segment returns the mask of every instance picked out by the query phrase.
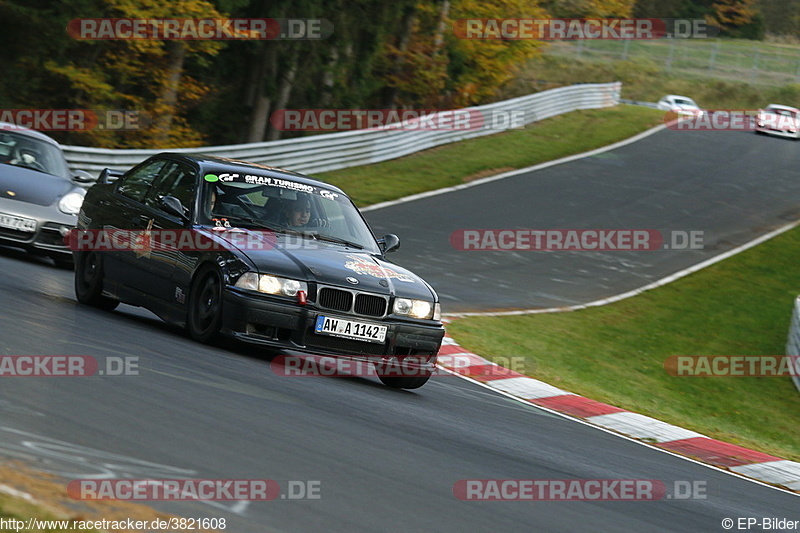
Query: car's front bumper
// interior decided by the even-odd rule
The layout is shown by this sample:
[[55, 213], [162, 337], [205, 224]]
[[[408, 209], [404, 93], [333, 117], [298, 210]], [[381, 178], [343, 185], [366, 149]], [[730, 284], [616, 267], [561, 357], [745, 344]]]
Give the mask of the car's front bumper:
[[759, 133], [763, 133], [771, 135], [794, 139], [800, 139], [800, 131], [794, 132], [790, 132], [785, 130], [781, 130], [765, 127], [756, 127], [755, 131]]
[[52, 206], [40, 206], [7, 199], [0, 199], [0, 213], [18, 217], [36, 220], [36, 229], [33, 233], [0, 227], [0, 244], [19, 247], [29, 250], [40, 251], [49, 255], [57, 254], [67, 256], [71, 255], [71, 251], [65, 243], [64, 234], [74, 227], [77, 221], [77, 217], [62, 214]]
[[[319, 309], [311, 301], [306, 305], [300, 305], [293, 301], [254, 295], [229, 287], [224, 294], [223, 331], [243, 341], [323, 355], [362, 357], [382, 356], [388, 359], [406, 356], [425, 356], [432, 369], [445, 332], [442, 323], [430, 321], [426, 324], [387, 318], [379, 319]], [[384, 325], [388, 328], [384, 343], [375, 343], [317, 334], [314, 329], [319, 314], [351, 320]]]

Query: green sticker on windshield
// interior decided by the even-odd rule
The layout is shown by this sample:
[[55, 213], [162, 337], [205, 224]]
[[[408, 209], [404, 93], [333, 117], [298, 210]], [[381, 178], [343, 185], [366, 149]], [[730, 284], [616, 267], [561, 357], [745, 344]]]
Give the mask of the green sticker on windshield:
[[214, 182], [219, 181], [219, 177], [217, 175], [211, 174], [206, 174], [204, 177], [205, 180], [209, 182]]

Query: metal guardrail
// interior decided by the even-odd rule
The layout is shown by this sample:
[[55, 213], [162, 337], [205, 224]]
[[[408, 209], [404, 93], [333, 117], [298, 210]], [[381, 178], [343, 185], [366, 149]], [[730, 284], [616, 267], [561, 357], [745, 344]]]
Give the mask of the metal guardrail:
[[[213, 155], [265, 164], [310, 174], [369, 164], [396, 158], [445, 144], [505, 131], [519, 125], [509, 123], [504, 126], [484, 120], [479, 126], [463, 130], [381, 129], [348, 131], [259, 143], [161, 150], [141, 149], [110, 149], [73, 146], [62, 146], [71, 169], [81, 169], [97, 174], [105, 168], [125, 171], [151, 155], [165, 151]], [[521, 123], [527, 124], [571, 111], [615, 106], [620, 102], [621, 82], [601, 84], [585, 84], [563, 87], [464, 110], [487, 117], [509, 115], [513, 112], [521, 117]]]
[[[796, 363], [800, 354], [800, 296], [795, 301], [786, 348], [786, 355], [793, 358]], [[793, 374], [792, 379], [796, 387], [800, 392], [800, 376]], [[790, 363], [789, 368], [797, 368], [797, 365], [791, 365]]]

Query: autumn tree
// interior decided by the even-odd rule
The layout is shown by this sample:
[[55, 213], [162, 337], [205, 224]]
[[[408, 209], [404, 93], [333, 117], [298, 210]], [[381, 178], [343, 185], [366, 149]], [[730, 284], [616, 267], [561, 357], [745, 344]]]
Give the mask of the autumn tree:
[[551, 15], [555, 17], [568, 18], [597, 18], [620, 17], [630, 17], [633, 11], [635, 0], [545, 0], [540, 5]]

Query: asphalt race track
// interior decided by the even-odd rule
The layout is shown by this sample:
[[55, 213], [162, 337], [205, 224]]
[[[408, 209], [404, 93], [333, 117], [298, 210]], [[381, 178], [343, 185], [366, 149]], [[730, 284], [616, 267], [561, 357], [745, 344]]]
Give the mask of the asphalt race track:
[[[749, 133], [715, 132], [664, 131], [610, 152], [489, 183], [368, 212], [366, 216], [376, 234], [395, 233], [401, 238], [401, 249], [390, 258], [420, 274], [438, 290], [444, 313], [556, 307], [586, 303], [635, 289], [742, 244], [800, 217], [800, 182], [797, 171], [800, 158], [800, 144], [788, 140]], [[662, 231], [703, 231], [704, 248], [700, 250], [610, 251], [459, 251], [449, 243], [452, 232], [466, 229], [646, 229]]]
[[[723, 518], [798, 518], [798, 497], [697, 464], [517, 402], [458, 378], [442, 376], [413, 392], [391, 390], [372, 378], [289, 378], [274, 373], [268, 357], [250, 349], [201, 346], [141, 309], [123, 306], [112, 314], [77, 305], [72, 292], [72, 273], [5, 248], [0, 251], [0, 355], [87, 355], [97, 357], [138, 357], [139, 375], [47, 378], [2, 377], [0, 392], [0, 457], [25, 459], [36, 468], [67, 478], [273, 479], [285, 490], [290, 481], [319, 481], [320, 499], [255, 502], [153, 502], [153, 507], [187, 516], [226, 517], [229, 531], [720, 531]], [[791, 219], [797, 207], [796, 165], [800, 144], [748, 135], [664, 132], [619, 150], [534, 174], [368, 213], [378, 232], [392, 228], [404, 241], [396, 261], [416, 269], [441, 291], [447, 310], [562, 304], [613, 294], [667, 274], [762, 233]], [[654, 251], [639, 259], [635, 254], [457, 252], [448, 246], [453, 229], [502, 227], [699, 229], [715, 235], [716, 249], [692, 252]], [[464, 479], [645, 479], [662, 481], [673, 497], [675, 481], [704, 483], [706, 498], [649, 501], [465, 502], [454, 497], [453, 486]]]

